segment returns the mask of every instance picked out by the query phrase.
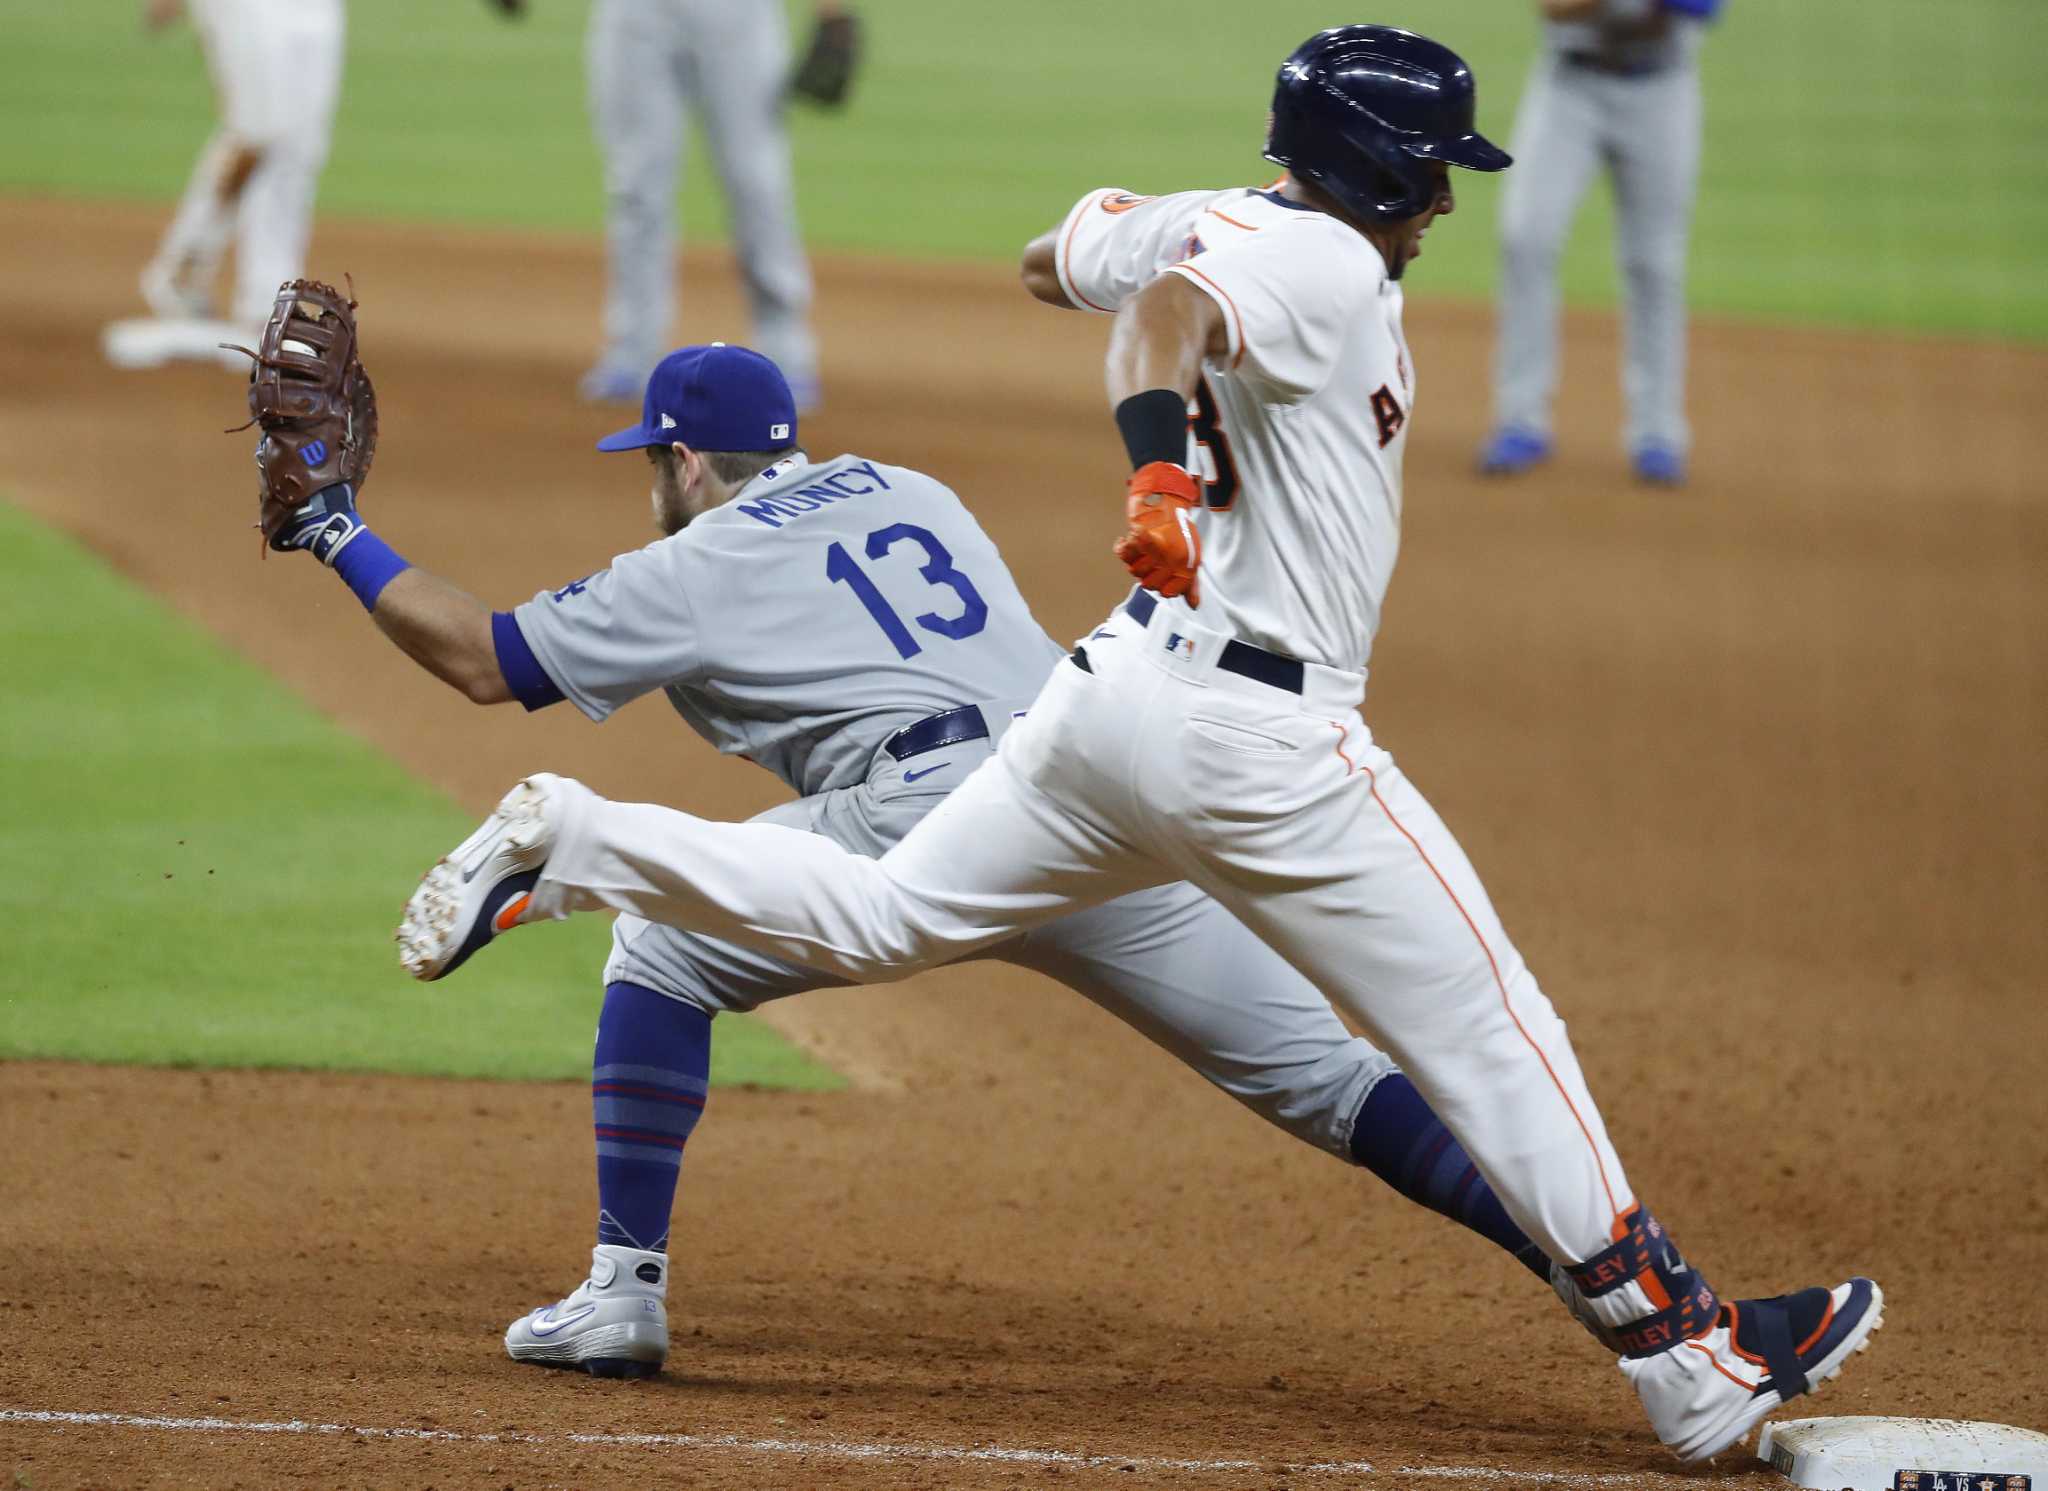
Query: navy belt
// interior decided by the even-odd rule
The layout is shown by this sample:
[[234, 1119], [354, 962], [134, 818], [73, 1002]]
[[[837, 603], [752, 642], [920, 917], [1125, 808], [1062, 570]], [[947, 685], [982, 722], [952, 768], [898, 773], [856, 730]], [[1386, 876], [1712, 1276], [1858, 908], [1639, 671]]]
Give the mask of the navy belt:
[[900, 729], [885, 739], [883, 748], [891, 757], [900, 762], [925, 753], [970, 741], [989, 738], [990, 732], [980, 707], [968, 705], [933, 715]]
[[[1261, 649], [1234, 639], [1226, 642], [1217, 663], [1218, 668], [1297, 695], [1304, 692], [1305, 666], [1300, 660]], [[1157, 606], [1156, 598], [1149, 592], [1139, 587], [1124, 604], [1125, 611], [1142, 626], [1148, 626]]]

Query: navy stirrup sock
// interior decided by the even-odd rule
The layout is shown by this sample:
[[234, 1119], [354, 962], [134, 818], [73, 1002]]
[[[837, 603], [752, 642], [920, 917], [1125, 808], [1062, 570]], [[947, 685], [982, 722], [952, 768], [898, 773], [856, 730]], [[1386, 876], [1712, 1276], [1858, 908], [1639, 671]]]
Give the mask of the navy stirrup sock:
[[1394, 1071], [1375, 1085], [1361, 1108], [1348, 1146], [1354, 1160], [1408, 1198], [1446, 1216], [1497, 1244], [1540, 1278], [1549, 1281], [1549, 1259], [1515, 1223], [1462, 1147], [1404, 1074]]
[[632, 983], [614, 982], [607, 987], [597, 1033], [592, 1086], [599, 1198], [598, 1243], [665, 1252], [683, 1149], [704, 1108], [708, 1078], [712, 1016], [693, 1006]]

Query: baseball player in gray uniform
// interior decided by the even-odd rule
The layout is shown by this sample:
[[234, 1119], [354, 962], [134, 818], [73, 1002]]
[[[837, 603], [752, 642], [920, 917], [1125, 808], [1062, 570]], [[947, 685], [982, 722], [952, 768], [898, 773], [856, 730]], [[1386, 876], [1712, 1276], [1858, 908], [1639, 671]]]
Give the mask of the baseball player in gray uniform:
[[595, 0], [588, 25], [588, 81], [594, 126], [604, 165], [607, 229], [607, 278], [603, 352], [580, 386], [587, 400], [633, 403], [668, 340], [675, 304], [676, 188], [688, 112], [698, 118], [728, 205], [736, 251], [750, 303], [756, 344], [784, 369], [803, 408], [817, 400], [817, 353], [808, 318], [813, 284], [796, 223], [790, 146], [783, 116], [790, 52], [784, 7], [759, 0]]
[[[543, 707], [566, 698], [595, 721], [657, 689], [703, 739], [771, 770], [800, 796], [757, 819], [874, 858], [893, 846], [993, 752], [1063, 654], [1035, 621], [991, 541], [952, 492], [924, 474], [849, 455], [815, 462], [797, 448], [794, 397], [771, 361], [716, 343], [672, 353], [651, 376], [640, 423], [601, 442], [601, 450], [644, 450], [655, 467], [653, 508], [664, 538], [585, 578], [498, 613], [402, 560], [361, 521], [347, 486], [328, 488], [305, 507], [283, 546], [319, 548], [386, 634], [416, 661], [478, 702]], [[983, 954], [1042, 972], [1082, 993], [1289, 1134], [1376, 1172], [1403, 1193], [1493, 1240], [1576, 1304], [1459, 1145], [1387, 1055], [1347, 1031], [1313, 987], [1209, 897], [1170, 883], [1040, 927]], [[656, 1372], [665, 1356], [669, 1226], [683, 1149], [705, 1105], [713, 1015], [849, 980], [629, 915], [616, 921], [592, 1071], [599, 1215], [590, 1275], [567, 1299], [520, 1318], [505, 1336], [514, 1359], [627, 1377]], [[496, 897], [474, 940], [417, 974], [438, 978], [516, 918], [526, 898], [520, 880], [479, 881], [477, 871], [510, 836], [501, 818], [455, 858], [458, 882]]]
[[1624, 280], [1626, 444], [1634, 473], [1644, 483], [1675, 486], [1685, 481], [1690, 438], [1683, 407], [1686, 353], [1685, 260], [1698, 169], [1702, 115], [1696, 56], [1702, 25], [1716, 13], [1721, 0], [1542, 0], [1544, 41], [1520, 105], [1511, 149], [1521, 166], [1505, 183], [1501, 223], [1503, 257], [1495, 370], [1495, 420], [1478, 462], [1486, 474], [1515, 475], [1547, 459], [1552, 449], [1552, 405], [1557, 383], [1558, 261], [1574, 215], [1596, 171], [1604, 166], [1615, 184], [1618, 259]]

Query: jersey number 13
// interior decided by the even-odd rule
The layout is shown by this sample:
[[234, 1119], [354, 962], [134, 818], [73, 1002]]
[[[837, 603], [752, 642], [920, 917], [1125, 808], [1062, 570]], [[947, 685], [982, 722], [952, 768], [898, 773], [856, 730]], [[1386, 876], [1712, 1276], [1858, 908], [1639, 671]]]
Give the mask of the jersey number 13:
[[[920, 568], [920, 574], [931, 586], [951, 588], [963, 608], [958, 615], [947, 617], [932, 611], [911, 618], [921, 630], [955, 641], [979, 634], [986, 624], [989, 608], [967, 576], [954, 567], [951, 554], [934, 534], [921, 526], [899, 523], [870, 532], [865, 543], [867, 559], [879, 560], [900, 543], [913, 543], [923, 550], [926, 561]], [[835, 542], [828, 548], [827, 579], [848, 585], [903, 659], [909, 659], [923, 650], [919, 642], [876, 585], [842, 544]]]

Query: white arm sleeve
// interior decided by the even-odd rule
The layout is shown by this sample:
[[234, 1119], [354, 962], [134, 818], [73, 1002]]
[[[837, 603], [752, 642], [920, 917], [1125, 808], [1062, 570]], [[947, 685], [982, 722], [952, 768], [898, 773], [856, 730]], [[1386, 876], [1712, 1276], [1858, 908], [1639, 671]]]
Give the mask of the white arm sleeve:
[[1279, 402], [1294, 403], [1317, 392], [1329, 379], [1351, 327], [1369, 296], [1378, 293], [1385, 269], [1376, 251], [1350, 228], [1319, 215], [1249, 234], [1167, 267], [1209, 294], [1223, 312], [1229, 341], [1228, 364], [1265, 383]]
[[1055, 266], [1061, 288], [1074, 307], [1112, 314], [1132, 295], [1152, 281], [1165, 268], [1188, 254], [1194, 223], [1215, 192], [1182, 192], [1160, 197], [1138, 197], [1117, 188], [1099, 188], [1081, 199], [1062, 222], [1056, 242]]
[[514, 617], [535, 658], [565, 696], [593, 721], [602, 721], [619, 707], [646, 692], [693, 678], [701, 665], [701, 652], [680, 551], [666, 541], [617, 557], [612, 566], [560, 590], [543, 591], [514, 611]]

